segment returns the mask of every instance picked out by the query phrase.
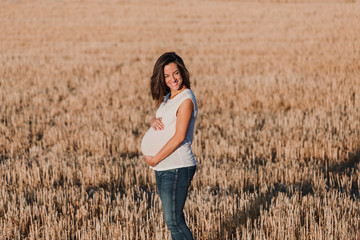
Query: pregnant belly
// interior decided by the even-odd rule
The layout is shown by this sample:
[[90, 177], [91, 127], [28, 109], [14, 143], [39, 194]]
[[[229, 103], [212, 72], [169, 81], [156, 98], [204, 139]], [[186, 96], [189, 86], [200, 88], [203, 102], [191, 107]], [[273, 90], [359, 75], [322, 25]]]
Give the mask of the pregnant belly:
[[143, 155], [150, 156], [155, 156], [162, 148], [171, 138], [174, 134], [174, 130], [172, 132], [170, 128], [166, 128], [163, 130], [159, 130], [155, 131], [152, 127], [146, 133], [143, 138], [141, 144], [141, 150], [143, 154]]

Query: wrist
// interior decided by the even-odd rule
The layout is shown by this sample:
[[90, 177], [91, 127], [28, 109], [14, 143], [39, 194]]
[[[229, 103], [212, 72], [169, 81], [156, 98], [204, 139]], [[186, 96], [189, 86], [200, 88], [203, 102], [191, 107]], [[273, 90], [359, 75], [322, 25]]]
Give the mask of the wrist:
[[155, 155], [152, 160], [153, 160], [154, 163], [158, 164], [160, 161]]

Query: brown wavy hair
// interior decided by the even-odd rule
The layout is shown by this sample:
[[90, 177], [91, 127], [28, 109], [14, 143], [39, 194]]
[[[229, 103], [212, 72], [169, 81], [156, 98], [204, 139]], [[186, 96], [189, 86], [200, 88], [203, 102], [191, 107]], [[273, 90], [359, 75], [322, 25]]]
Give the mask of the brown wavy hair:
[[170, 87], [166, 86], [164, 74], [164, 67], [171, 63], [175, 63], [179, 69], [183, 82], [181, 83], [190, 89], [190, 75], [181, 57], [174, 52], [166, 52], [159, 57], [154, 66], [153, 73], [150, 79], [150, 87], [153, 100], [159, 105], [160, 105], [166, 95], [170, 92]]

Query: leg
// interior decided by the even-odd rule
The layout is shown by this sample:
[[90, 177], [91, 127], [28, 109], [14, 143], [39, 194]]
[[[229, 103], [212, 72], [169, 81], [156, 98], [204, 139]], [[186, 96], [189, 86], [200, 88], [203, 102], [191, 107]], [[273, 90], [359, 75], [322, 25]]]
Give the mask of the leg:
[[184, 206], [187, 195], [188, 188], [190, 184], [196, 169], [195, 165], [194, 167], [190, 167], [170, 170], [158, 172], [156, 174], [157, 185], [162, 203], [163, 212], [165, 221], [167, 226], [171, 233], [172, 239], [193, 239], [192, 233], [186, 225], [184, 216], [183, 211]]

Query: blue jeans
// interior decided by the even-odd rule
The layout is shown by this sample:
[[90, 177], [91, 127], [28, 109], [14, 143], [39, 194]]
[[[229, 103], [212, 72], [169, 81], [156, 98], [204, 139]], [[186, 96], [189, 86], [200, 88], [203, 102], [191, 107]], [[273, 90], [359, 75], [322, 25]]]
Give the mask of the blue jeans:
[[172, 240], [185, 239], [193, 239], [192, 233], [186, 225], [183, 210], [185, 202], [187, 196], [188, 188], [194, 175], [196, 170], [196, 166], [190, 166], [192, 167], [187, 167], [162, 171], [155, 171], [156, 182], [158, 190], [162, 204], [164, 219], [167, 226], [171, 234]]

